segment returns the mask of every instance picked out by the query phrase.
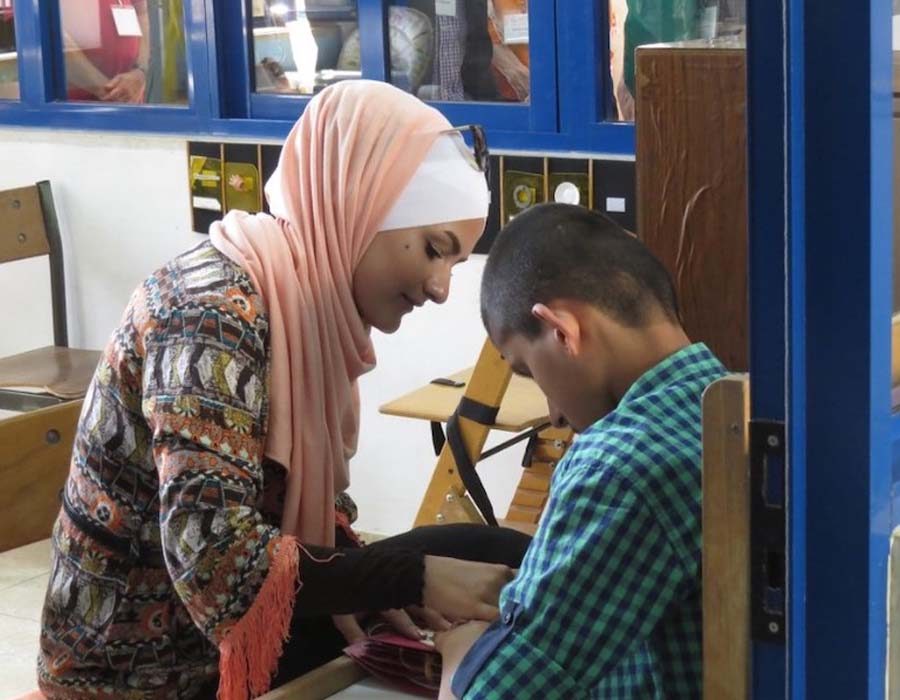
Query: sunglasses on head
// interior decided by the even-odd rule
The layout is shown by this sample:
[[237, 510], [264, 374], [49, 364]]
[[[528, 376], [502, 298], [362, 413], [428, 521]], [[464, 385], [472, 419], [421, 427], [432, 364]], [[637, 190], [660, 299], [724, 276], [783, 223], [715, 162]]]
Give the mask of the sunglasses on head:
[[[442, 134], [459, 134], [460, 140], [453, 139], [459, 146], [460, 150], [473, 168], [485, 174], [489, 187], [490, 185], [490, 157], [484, 130], [480, 125], [470, 124], [472, 125], [464, 125], [443, 131]], [[463, 138], [466, 133], [471, 134], [472, 142], [472, 148], [470, 149]]]

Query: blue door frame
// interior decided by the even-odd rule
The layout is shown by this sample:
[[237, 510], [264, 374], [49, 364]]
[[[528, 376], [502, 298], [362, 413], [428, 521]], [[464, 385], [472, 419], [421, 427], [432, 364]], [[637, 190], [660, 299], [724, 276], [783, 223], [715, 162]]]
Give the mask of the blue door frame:
[[873, 700], [885, 697], [887, 563], [890, 531], [897, 522], [891, 508], [893, 434], [900, 436], [900, 418], [891, 415], [890, 352], [892, 221], [892, 111], [891, 0], [748, 0], [748, 56], [752, 418], [787, 421], [787, 536], [788, 618], [786, 646], [753, 642], [754, 700], [798, 699]]

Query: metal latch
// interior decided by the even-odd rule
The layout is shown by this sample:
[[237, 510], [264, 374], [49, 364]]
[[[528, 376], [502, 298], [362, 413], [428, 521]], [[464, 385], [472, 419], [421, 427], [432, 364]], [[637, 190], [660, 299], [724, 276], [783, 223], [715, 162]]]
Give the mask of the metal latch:
[[785, 640], [786, 614], [786, 477], [785, 424], [779, 421], [751, 420], [750, 425], [750, 525], [751, 571], [750, 591], [751, 599], [751, 625], [753, 640], [780, 643]]

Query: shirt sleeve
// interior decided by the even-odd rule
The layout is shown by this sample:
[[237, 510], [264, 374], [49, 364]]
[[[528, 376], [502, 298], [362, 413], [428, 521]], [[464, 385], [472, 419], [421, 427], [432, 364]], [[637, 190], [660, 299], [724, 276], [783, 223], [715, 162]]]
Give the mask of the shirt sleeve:
[[[281, 536], [278, 529], [266, 523], [258, 507], [263, 481], [262, 459], [265, 429], [266, 363], [242, 348], [256, 344], [252, 326], [246, 325], [238, 345], [230, 350], [204, 334], [160, 333], [147, 342], [143, 376], [143, 414], [152, 435], [151, 445], [158, 474], [160, 532], [166, 565], [177, 592], [196, 625], [217, 645], [231, 626], [248, 611], [264, 581]], [[212, 310], [204, 315], [206, 323], [219, 322]]]
[[[143, 414], [152, 434], [152, 448], [158, 473], [160, 530], [166, 565], [177, 592], [196, 625], [217, 645], [254, 604], [268, 575], [276, 552], [283, 546], [298, 546], [297, 589], [293, 616], [375, 611], [421, 603], [425, 555], [412, 549], [389, 551], [356, 547], [354, 543], [343, 542], [347, 547], [332, 548], [298, 545], [264, 517], [260, 509], [263, 486], [266, 365], [240, 350], [251, 340], [245, 336], [235, 349], [223, 348], [203, 337], [161, 337], [147, 346], [143, 380]], [[247, 325], [245, 334], [254, 332]]]
[[467, 654], [452, 680], [454, 695], [467, 699], [558, 699], [589, 698], [592, 688], [621, 663], [637, 653], [674, 602], [689, 595], [688, 575], [658, 522], [652, 517], [630, 483], [613, 470], [581, 466], [568, 469], [557, 482], [535, 540], [528, 552], [516, 580], [503, 591], [500, 618]]

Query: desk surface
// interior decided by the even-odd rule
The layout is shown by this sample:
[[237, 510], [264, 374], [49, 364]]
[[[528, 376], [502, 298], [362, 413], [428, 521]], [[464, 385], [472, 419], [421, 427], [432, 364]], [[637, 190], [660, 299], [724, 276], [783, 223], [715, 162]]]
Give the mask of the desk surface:
[[331, 696], [326, 700], [421, 700], [421, 696], [413, 695], [398, 690], [372, 678], [367, 678]]
[[[546, 399], [533, 380], [513, 375], [508, 388], [503, 398], [494, 428], [511, 432], [520, 432], [549, 421], [549, 417]], [[433, 384], [429, 384], [381, 406], [379, 410], [385, 414], [445, 423], [455, 410], [465, 391], [465, 387], [450, 387]], [[448, 376], [449, 379], [468, 382], [474, 368], [470, 368]]]

